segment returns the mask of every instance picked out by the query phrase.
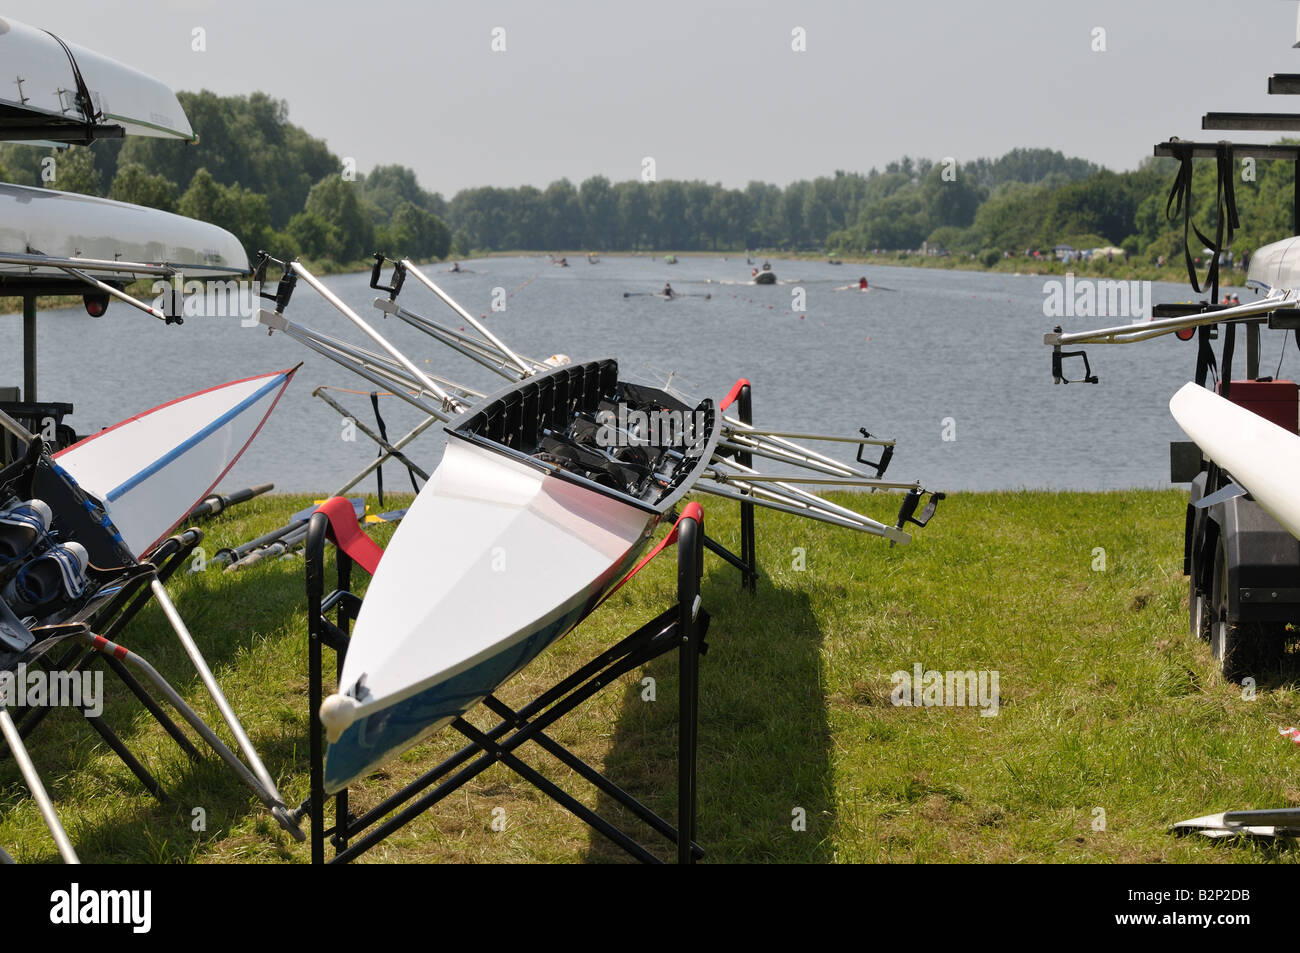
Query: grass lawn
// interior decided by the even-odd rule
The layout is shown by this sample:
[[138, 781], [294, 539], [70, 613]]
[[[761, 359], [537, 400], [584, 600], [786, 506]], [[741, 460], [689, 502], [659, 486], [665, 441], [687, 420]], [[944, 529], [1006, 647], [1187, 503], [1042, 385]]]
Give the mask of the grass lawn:
[[[1300, 805], [1300, 748], [1279, 737], [1278, 728], [1300, 723], [1300, 656], [1293, 652], [1278, 671], [1260, 672], [1254, 699], [1219, 676], [1208, 647], [1189, 635], [1181, 547], [1185, 495], [1177, 491], [1096, 494], [1005, 493], [954, 495], [907, 548], [766, 510], [758, 513], [758, 552], [762, 573], [756, 597], [740, 590], [737, 572], [708, 556], [702, 598], [713, 619], [702, 669], [699, 836], [712, 862], [1295, 862], [1300, 854], [1290, 845], [1225, 844], [1167, 834], [1170, 822], [1226, 809]], [[110, 677], [105, 717], [161, 779], [173, 800], [159, 805], [73, 711], [57, 711], [31, 740], [31, 751], [83, 860], [93, 862], [306, 862], [308, 847], [293, 842], [213, 755], [192, 763]], [[307, 794], [307, 679], [302, 560], [267, 562], [237, 575], [211, 570], [172, 581], [173, 597], [286, 797], [295, 804]], [[501, 766], [495, 766], [363, 859], [392, 862], [555, 862], [620, 860], [623, 854]], [[669, 818], [675, 810], [676, 660], [668, 655], [623, 678], [553, 729], [552, 735]], [[658, 612], [672, 598], [675, 560], [659, 560], [498, 693], [508, 703], [522, 703]], [[978, 707], [904, 707], [891, 704], [891, 672], [922, 669], [998, 672], [1000, 701], [997, 717], [982, 717]], [[21, 862], [54, 861], [58, 856], [11, 759], [0, 762], [0, 844]], [[164, 671], [213, 726], [220, 721], [156, 607], [149, 607], [122, 638]], [[207, 553], [270, 530], [310, 500], [282, 496], [255, 500], [205, 524]], [[440, 735], [404, 755], [352, 791], [354, 812], [368, 807], [459, 746]], [[524, 748], [530, 761], [585, 803], [629, 820], [549, 756]], [[738, 544], [737, 507], [705, 497], [706, 530], [733, 550]], [[891, 522], [898, 496], [838, 498]], [[642, 841], [668, 858], [668, 848], [647, 832]]]

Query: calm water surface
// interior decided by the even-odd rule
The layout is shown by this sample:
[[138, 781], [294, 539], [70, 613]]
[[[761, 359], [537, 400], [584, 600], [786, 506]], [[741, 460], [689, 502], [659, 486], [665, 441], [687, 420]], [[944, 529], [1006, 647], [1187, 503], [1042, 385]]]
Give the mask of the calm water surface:
[[[1134, 345], [1088, 348], [1100, 385], [1053, 386], [1043, 334], [1055, 322], [1043, 316], [1044, 278], [871, 266], [867, 277], [881, 288], [865, 294], [834, 289], [856, 280], [864, 266], [771, 260], [782, 284], [752, 287], [744, 257], [683, 258], [675, 267], [647, 257], [611, 256], [592, 266], [578, 256], [568, 268], [553, 267], [545, 256], [462, 261], [471, 274], [446, 274], [443, 266], [429, 266], [433, 278], [519, 352], [541, 359], [559, 351], [576, 359], [616, 356], [625, 376], [662, 384], [672, 373], [674, 386], [696, 395], [723, 395], [740, 375], [753, 381], [756, 422], [774, 428], [853, 434], [861, 427], [899, 441], [889, 476], [951, 491], [1030, 488], [1095, 489], [1168, 486], [1168, 441], [1183, 437], [1167, 410], [1168, 398], [1194, 373], [1195, 345], [1170, 338]], [[75, 428], [83, 434], [168, 400], [228, 380], [305, 362], [274, 415], [224, 484], [225, 488], [273, 480], [280, 491], [333, 491], [374, 456], [370, 441], [344, 442], [339, 416], [310, 394], [320, 384], [366, 391], [370, 385], [284, 336], [241, 326], [238, 318], [195, 318], [171, 328], [116, 302], [104, 318], [92, 319], [80, 308], [44, 311], [39, 324], [39, 396], [75, 403]], [[429, 371], [490, 391], [505, 382], [375, 309], [367, 275], [332, 276], [325, 283]], [[301, 283], [287, 314], [292, 320], [363, 345], [364, 337]], [[0, 315], [0, 383], [21, 382], [21, 318]], [[460, 319], [412, 280], [401, 298], [405, 306], [456, 327]], [[380, 402], [392, 439], [416, 425], [419, 414], [398, 400]], [[410, 445], [411, 458], [430, 471], [440, 458], [442, 439], [436, 427]], [[624, 297], [625, 292], [657, 292], [667, 279], [679, 291], [713, 298]], [[334, 395], [369, 424], [373, 420], [366, 396]], [[1156, 284], [1155, 301], [1188, 300], [1185, 285]], [[1278, 362], [1280, 338], [1266, 336], [1262, 363], [1270, 373]], [[404, 472], [387, 466], [385, 488], [409, 488]], [[1065, 318], [1067, 331], [1123, 322]], [[494, 287], [510, 294], [505, 312], [489, 312]], [[792, 289], [806, 291], [806, 315], [791, 312]], [[944, 440], [945, 418], [953, 418], [956, 440]]]

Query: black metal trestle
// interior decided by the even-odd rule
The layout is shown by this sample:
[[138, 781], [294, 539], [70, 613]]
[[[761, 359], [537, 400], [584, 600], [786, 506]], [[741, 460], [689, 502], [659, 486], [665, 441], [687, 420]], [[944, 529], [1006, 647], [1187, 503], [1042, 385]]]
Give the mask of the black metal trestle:
[[[706, 535], [702, 545], [741, 572], [741, 587], [755, 593], [758, 576], [756, 553], [754, 513], [756, 504], [748, 500], [740, 503], [741, 542], [739, 555], [734, 553]], [[739, 419], [745, 424], [752, 424], [752, 386], [745, 381], [738, 390], [736, 401]], [[749, 452], [737, 451], [735, 461], [745, 467], [753, 467], [753, 457]]]
[[[93, 618], [60, 626], [67, 634], [67, 649], [56, 659], [51, 652], [38, 653], [30, 662], [48, 672], [75, 673], [90, 669], [101, 661], [137, 699], [189, 758], [199, 760], [199, 751], [159, 701], [118, 658], [95, 650], [76, 638], [78, 631], [93, 632], [115, 642], [119, 635], [153, 597], [148, 585], [154, 577], [164, 584], [191, 556], [203, 537], [201, 531], [193, 528], [167, 539], [149, 556], [150, 562], [124, 574], [118, 592], [103, 605], [96, 607]], [[85, 720], [147, 790], [162, 803], [169, 799], [160, 783], [130, 750], [118, 734], [108, 725], [103, 716], [86, 715]], [[52, 711], [49, 706], [29, 708], [17, 720], [18, 736], [26, 741]], [[7, 756], [8, 751], [0, 751], [0, 758]]]
[[[651, 864], [660, 859], [620, 829], [564, 791], [521, 758], [519, 750], [529, 743], [537, 745], [677, 847], [678, 863], [692, 863], [704, 855], [696, 840], [699, 661], [710, 616], [700, 607], [699, 592], [703, 566], [704, 534], [698, 520], [688, 515], [678, 523], [677, 602], [527, 704], [515, 710], [490, 694], [482, 704], [500, 720], [484, 731], [459, 718], [449, 726], [467, 739], [467, 745], [359, 817], [350, 813], [347, 789], [334, 795], [334, 820], [328, 827], [325, 817], [324, 732], [318, 715], [323, 698], [323, 647], [336, 651], [336, 678], [345, 658], [351, 624], [359, 613], [360, 599], [350, 591], [353, 560], [341, 549], [337, 549], [337, 586], [332, 593], [324, 594], [324, 564], [328, 519], [319, 513], [310, 520], [305, 550], [308, 606], [311, 787], [309, 798], [294, 813], [295, 820], [310, 816], [312, 863], [346, 863], [358, 857], [442, 801], [493, 764], [503, 764], [636, 859]], [[675, 649], [680, 659], [677, 828], [546, 734], [547, 729], [625, 673]], [[334, 848], [334, 856], [325, 860], [326, 838]]]

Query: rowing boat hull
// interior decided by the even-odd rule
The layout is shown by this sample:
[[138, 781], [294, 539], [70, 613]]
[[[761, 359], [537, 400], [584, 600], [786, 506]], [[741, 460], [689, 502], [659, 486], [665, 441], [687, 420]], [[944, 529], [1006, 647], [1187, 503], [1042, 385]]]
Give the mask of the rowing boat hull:
[[660, 517], [449, 435], [443, 461], [400, 525], [367, 592], [345, 660], [340, 686], [365, 685], [358, 718], [330, 743], [325, 766], [326, 790], [337, 791], [466, 712], [581, 621], [634, 564]]
[[[563, 366], [532, 376], [484, 399], [447, 426], [448, 441], [443, 460], [408, 512], [373, 576], [350, 640], [337, 693], [324, 701], [319, 714], [330, 744], [325, 763], [326, 789], [337, 791], [468, 711], [586, 617], [632, 569], [663, 517], [682, 500], [712, 460], [720, 434], [712, 401], [703, 401], [693, 411], [666, 392], [620, 381], [616, 362], [608, 359]], [[616, 406], [661, 408], [699, 415], [690, 436], [643, 454], [605, 456], [562, 435]], [[628, 483], [623, 467], [640, 468]]]
[[1247, 275], [1246, 286], [1265, 293], [1275, 289], [1286, 290], [1300, 288], [1300, 236], [1289, 238], [1260, 247], [1251, 257]]
[[100, 500], [130, 551], [138, 557], [145, 555], [175, 529], [195, 506], [211, 493], [256, 436], [294, 374], [295, 368], [232, 382], [174, 400], [92, 435], [54, 455], [56, 461], [88, 493]]
[[[0, 183], [0, 253], [174, 265], [198, 277], [232, 277], [249, 271], [245, 248], [233, 234], [217, 226], [159, 210], [86, 195]], [[51, 267], [33, 268], [25, 264], [0, 264], [0, 280], [41, 275], [67, 278], [66, 273]], [[84, 271], [118, 283], [131, 277], [120, 272], [100, 270], [88, 265]]]
[[1188, 383], [1170, 400], [1170, 410], [1179, 425], [1207, 457], [1226, 470], [1269, 514], [1294, 535], [1300, 538], [1300, 494], [1297, 490], [1297, 478], [1300, 474], [1300, 437], [1194, 383]]
[[[6, 123], [84, 124], [84, 118], [75, 102], [77, 84], [68, 55], [51, 34], [6, 17], [0, 19], [0, 63], [4, 63], [4, 77], [0, 81], [0, 107]], [[73, 43], [68, 44], [96, 108], [104, 114], [104, 122], [123, 126], [126, 134], [192, 140], [195, 135], [174, 92], [162, 82], [114, 60]]]

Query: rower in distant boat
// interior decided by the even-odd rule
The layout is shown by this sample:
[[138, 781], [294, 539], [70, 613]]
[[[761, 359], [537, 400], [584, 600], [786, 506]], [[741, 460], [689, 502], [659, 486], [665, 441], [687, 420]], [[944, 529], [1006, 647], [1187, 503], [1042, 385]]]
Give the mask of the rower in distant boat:
[[672, 298], [675, 294], [674, 290], [671, 287], [671, 283], [666, 283], [662, 292], [663, 297]]
[[455, 262], [451, 268], [447, 270], [452, 273], [459, 273], [461, 270], [458, 262]]
[[869, 290], [868, 279], [864, 276], [860, 277], [858, 286], [860, 291], [865, 291]]

